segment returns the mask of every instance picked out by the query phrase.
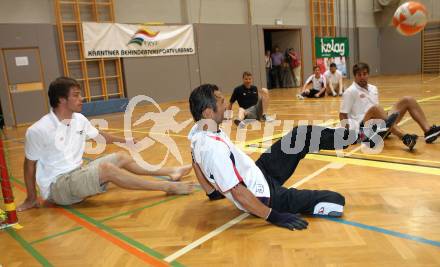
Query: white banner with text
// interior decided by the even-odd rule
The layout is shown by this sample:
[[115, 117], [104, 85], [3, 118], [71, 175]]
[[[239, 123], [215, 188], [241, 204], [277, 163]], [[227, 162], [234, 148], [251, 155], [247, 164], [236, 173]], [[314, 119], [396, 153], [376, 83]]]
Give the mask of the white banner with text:
[[169, 56], [178, 55], [187, 55], [195, 53], [193, 25], [166, 26], [107, 23], [83, 22], [82, 24], [84, 43], [84, 52], [85, 58], [127, 57]]

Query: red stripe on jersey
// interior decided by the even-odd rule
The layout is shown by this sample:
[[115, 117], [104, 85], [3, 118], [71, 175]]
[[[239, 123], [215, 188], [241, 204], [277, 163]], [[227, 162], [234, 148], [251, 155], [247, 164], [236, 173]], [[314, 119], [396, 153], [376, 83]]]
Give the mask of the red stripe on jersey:
[[[237, 177], [237, 178], [241, 184], [242, 181], [244, 183], [242, 176], [240, 175], [237, 169], [235, 164], [232, 160], [231, 158], [231, 160], [234, 172]], [[207, 135], [210, 137], [218, 141], [222, 142], [227, 146], [230, 151], [233, 157], [232, 151], [231, 151], [229, 146], [224, 140], [217, 136], [211, 136]]]

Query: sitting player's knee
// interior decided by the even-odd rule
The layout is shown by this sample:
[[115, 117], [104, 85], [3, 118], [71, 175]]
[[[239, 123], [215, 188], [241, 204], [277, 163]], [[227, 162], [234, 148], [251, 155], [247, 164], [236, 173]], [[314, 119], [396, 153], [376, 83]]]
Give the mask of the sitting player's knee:
[[100, 178], [102, 178], [106, 180], [108, 180], [107, 178], [111, 177], [111, 174], [115, 172], [114, 171], [116, 167], [114, 164], [107, 162], [102, 162], [104, 163], [100, 163], [98, 169], [99, 167], [99, 174]]
[[370, 109], [375, 111], [378, 112], [376, 111], [381, 111], [382, 109], [379, 105], [375, 105], [370, 108]]
[[402, 102], [406, 104], [410, 104], [415, 102], [417, 101], [413, 98], [415, 97], [409, 96], [404, 96], [401, 100]]
[[123, 151], [118, 151], [120, 152], [116, 152], [116, 157], [117, 155], [118, 162], [131, 160], [131, 159], [130, 155], [127, 152]]
[[269, 92], [267, 88], [263, 88], [261, 89], [264, 96], [268, 96], [269, 94]]

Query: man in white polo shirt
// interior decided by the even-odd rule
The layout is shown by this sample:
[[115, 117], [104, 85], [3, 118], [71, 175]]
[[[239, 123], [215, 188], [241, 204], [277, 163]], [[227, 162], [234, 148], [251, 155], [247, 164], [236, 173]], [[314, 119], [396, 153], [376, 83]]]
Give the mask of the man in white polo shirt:
[[[327, 85], [326, 83], [327, 90], [327, 94], [330, 95], [336, 96], [339, 94], [341, 97], [343, 93], [343, 79], [342, 74], [337, 68], [335, 63], [331, 63], [330, 65], [330, 69], [325, 72], [324, 75], [326, 79]], [[336, 91], [337, 88], [337, 93]]]
[[[298, 99], [304, 99], [304, 97], [313, 98], [318, 98], [323, 97], [325, 96], [326, 80], [325, 76], [321, 74], [319, 65], [318, 67], [316, 64], [313, 68], [314, 72], [313, 74], [309, 76], [303, 86], [303, 87], [300, 92], [297, 96]], [[309, 89], [306, 87], [310, 84], [313, 86]]]
[[[371, 119], [386, 119], [387, 115], [383, 108], [379, 106], [378, 90], [374, 85], [368, 84], [369, 68], [368, 64], [364, 63], [358, 63], [353, 66], [353, 72], [355, 80], [351, 86], [345, 90], [340, 109], [340, 121], [350, 119], [351, 121], [350, 127], [355, 128], [361, 126]], [[440, 127], [434, 125], [430, 126], [423, 111], [417, 101], [412, 97], [404, 97], [393, 106], [391, 112], [399, 114], [395, 125], [391, 128], [391, 132], [400, 138], [409, 149], [411, 151], [415, 145], [418, 137], [416, 134], [407, 134], [396, 125], [408, 111], [411, 116], [419, 125], [424, 132], [425, 142], [429, 144], [434, 142], [440, 134]]]
[[193, 90], [189, 99], [191, 112], [196, 124], [192, 129], [188, 138], [190, 139], [193, 159], [193, 167], [200, 184], [210, 199], [215, 200], [225, 197], [232, 202], [241, 210], [251, 213], [276, 225], [290, 229], [305, 229], [308, 223], [297, 215], [298, 213], [334, 216], [342, 216], [345, 199], [340, 193], [324, 190], [301, 190], [283, 187], [283, 185], [292, 175], [300, 161], [309, 151], [314, 152], [324, 149], [335, 149], [335, 141], [345, 139], [344, 137], [350, 136], [349, 130], [344, 128], [332, 129], [312, 125], [296, 127], [288, 134], [278, 141], [255, 162], [248, 155], [236, 148], [226, 134], [218, 126], [223, 120], [226, 107], [224, 98], [216, 85], [210, 84], [204, 84]]
[[60, 77], [50, 84], [48, 93], [51, 107], [51, 111], [27, 129], [25, 140], [25, 152], [24, 175], [27, 191], [27, 198], [17, 209], [21, 211], [40, 206], [36, 192], [36, 182], [40, 190], [40, 195], [43, 199], [61, 205], [70, 205], [81, 201], [90, 196], [104, 192], [109, 182], [126, 189], [141, 190], [156, 190], [179, 194], [187, 194], [193, 191], [193, 183], [187, 182], [152, 181], [141, 179], [138, 175], [167, 175], [173, 180], [178, 180], [190, 171], [191, 165], [180, 167], [163, 168], [156, 171], [150, 171], [143, 168], [124, 152], [113, 153], [93, 161], [86, 166], [82, 166], [82, 159], [87, 139], [93, 139], [101, 135], [107, 143], [114, 142], [126, 143], [124, 139], [98, 131], [80, 112], [82, 108], [82, 99], [80, 86], [78, 82], [72, 78]]

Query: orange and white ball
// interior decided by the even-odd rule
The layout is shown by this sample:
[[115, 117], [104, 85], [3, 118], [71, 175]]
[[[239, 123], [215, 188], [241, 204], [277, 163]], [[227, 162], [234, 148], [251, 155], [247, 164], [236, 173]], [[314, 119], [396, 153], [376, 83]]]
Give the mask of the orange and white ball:
[[417, 2], [411, 1], [403, 4], [397, 9], [393, 17], [392, 21], [394, 26], [401, 35], [410, 36], [415, 34], [421, 31], [425, 26], [427, 22], [427, 13], [426, 9], [424, 5]]

